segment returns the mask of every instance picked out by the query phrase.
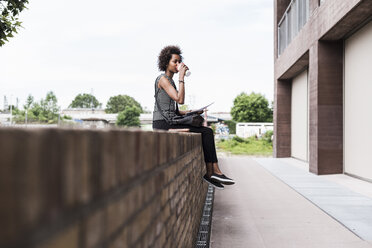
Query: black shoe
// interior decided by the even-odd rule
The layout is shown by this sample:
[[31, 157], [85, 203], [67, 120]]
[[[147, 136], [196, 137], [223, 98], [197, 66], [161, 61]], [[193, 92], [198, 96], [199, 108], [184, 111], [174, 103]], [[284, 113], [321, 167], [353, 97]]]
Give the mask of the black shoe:
[[229, 185], [235, 184], [234, 180], [225, 176], [224, 174], [220, 175], [216, 174], [212, 174], [211, 178], [210, 179], [217, 182], [224, 184]]
[[214, 187], [218, 189], [224, 189], [224, 186], [220, 183], [216, 181], [214, 181], [209, 178], [208, 177], [206, 174], [203, 176], [203, 178], [206, 182], [210, 184]]

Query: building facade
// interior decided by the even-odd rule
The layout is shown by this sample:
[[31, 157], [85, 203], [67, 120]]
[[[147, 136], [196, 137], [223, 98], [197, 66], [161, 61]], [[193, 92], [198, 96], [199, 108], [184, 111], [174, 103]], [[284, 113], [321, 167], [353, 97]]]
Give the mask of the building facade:
[[372, 162], [369, 158], [369, 154], [372, 140], [371, 128], [372, 124], [372, 104], [369, 98], [372, 94], [372, 0], [274, 0], [274, 47], [275, 67], [274, 78], [275, 89], [274, 116], [274, 157], [294, 157], [308, 162], [310, 172], [320, 175], [327, 174], [346, 173], [372, 182]]

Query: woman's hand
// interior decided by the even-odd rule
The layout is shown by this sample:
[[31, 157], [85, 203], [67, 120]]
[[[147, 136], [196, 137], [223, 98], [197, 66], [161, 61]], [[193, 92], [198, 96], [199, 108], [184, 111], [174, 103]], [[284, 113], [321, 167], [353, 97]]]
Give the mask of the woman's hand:
[[[195, 113], [199, 114], [203, 114], [205, 111], [205, 110], [205, 109], [202, 110]], [[186, 112], [192, 112], [196, 110], [194, 110], [189, 110]]]
[[190, 110], [179, 110], [179, 112], [181, 115], [185, 115], [190, 112], [192, 111]]
[[184, 80], [185, 74], [188, 69], [189, 71], [189, 69], [184, 63], [180, 63], [182, 64], [180, 65], [178, 70], [179, 72], [179, 80]]
[[[185, 114], [195, 111], [193, 110], [179, 110], [179, 113], [182, 115], [187, 115]], [[197, 114], [202, 114], [208, 109], [204, 109], [202, 110], [197, 112]]]
[[197, 114], [203, 114], [205, 111], [205, 109], [198, 111]]

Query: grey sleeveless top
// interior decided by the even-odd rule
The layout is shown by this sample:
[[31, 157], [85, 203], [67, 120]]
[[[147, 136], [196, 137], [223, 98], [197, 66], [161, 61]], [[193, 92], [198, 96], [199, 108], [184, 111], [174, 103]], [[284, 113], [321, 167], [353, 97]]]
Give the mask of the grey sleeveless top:
[[168, 95], [164, 89], [160, 88], [158, 88], [158, 83], [160, 79], [162, 76], [166, 77], [175, 89], [177, 90], [174, 81], [165, 74], [161, 74], [156, 78], [155, 85], [155, 94], [157, 90], [158, 92], [157, 99], [159, 103], [161, 110], [159, 110], [155, 100], [153, 115], [153, 121], [160, 120], [164, 120], [164, 118], [159, 111], [162, 111], [164, 115], [168, 118], [173, 118], [176, 114], [176, 105], [174, 100]]

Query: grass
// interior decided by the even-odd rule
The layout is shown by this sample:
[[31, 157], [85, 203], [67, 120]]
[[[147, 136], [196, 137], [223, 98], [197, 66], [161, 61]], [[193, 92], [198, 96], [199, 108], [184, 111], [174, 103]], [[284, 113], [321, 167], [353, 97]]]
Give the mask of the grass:
[[229, 152], [233, 154], [245, 155], [266, 156], [272, 156], [273, 149], [272, 147], [272, 143], [269, 138], [265, 137], [261, 139], [257, 139], [254, 137], [244, 139], [236, 136], [232, 139], [226, 140], [222, 140], [216, 143], [217, 147], [218, 148], [226, 152]]

